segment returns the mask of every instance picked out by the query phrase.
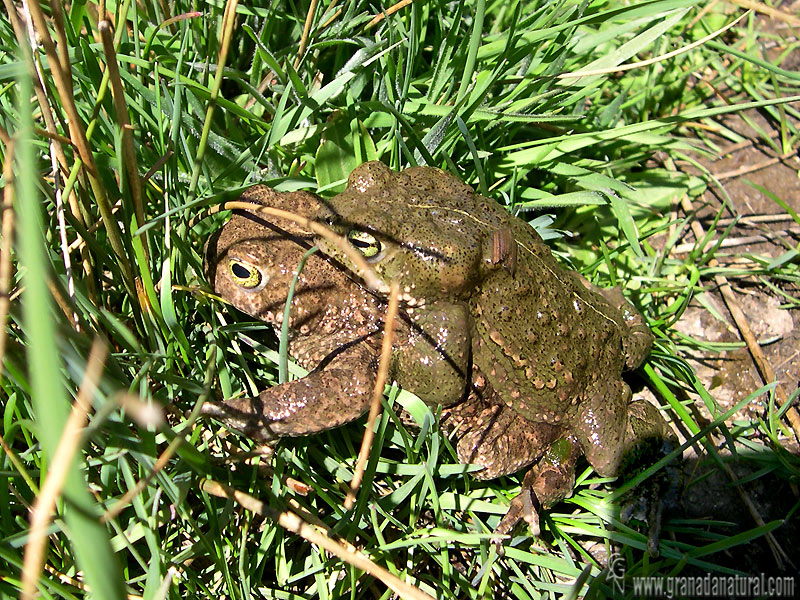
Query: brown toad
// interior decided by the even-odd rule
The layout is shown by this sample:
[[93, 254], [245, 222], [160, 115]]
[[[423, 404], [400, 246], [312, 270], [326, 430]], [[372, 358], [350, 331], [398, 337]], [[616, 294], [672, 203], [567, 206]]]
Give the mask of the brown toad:
[[305, 192], [283, 194], [262, 186], [250, 189], [242, 199], [296, 212], [326, 224], [346, 237], [377, 272], [385, 288], [374, 293], [361, 284], [356, 268], [338, 248], [289, 222], [245, 212], [237, 214], [206, 245], [206, 275], [216, 291], [245, 313], [279, 325], [289, 282], [302, 254], [316, 243], [320, 248], [303, 269], [292, 308], [290, 354], [312, 371], [307, 377], [263, 391], [258, 398], [226, 401], [206, 410], [249, 436], [265, 440], [329, 429], [357, 418], [367, 409], [377, 367], [388, 282], [399, 282], [402, 294], [389, 376], [430, 405], [444, 405], [443, 418], [456, 437], [459, 460], [484, 467], [475, 476], [488, 479], [509, 474], [535, 462], [499, 531], [508, 531], [519, 518], [535, 519], [535, 505], [548, 506], [568, 495], [573, 484], [575, 462], [582, 453], [601, 476], [615, 475], [626, 450], [644, 437], [663, 437], [667, 429], [657, 410], [645, 401], [633, 401], [620, 372], [639, 366], [648, 352], [653, 339], [641, 316], [616, 289], [601, 290], [558, 264], [537, 233], [527, 224], [438, 168], [415, 167], [396, 174], [378, 161], [363, 164], [350, 175], [347, 190], [327, 201]]

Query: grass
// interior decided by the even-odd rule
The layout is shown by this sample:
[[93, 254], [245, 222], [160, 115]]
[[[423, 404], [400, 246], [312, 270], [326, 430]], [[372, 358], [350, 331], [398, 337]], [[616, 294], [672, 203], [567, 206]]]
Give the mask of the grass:
[[[436, 410], [404, 394], [399, 400], [422, 429], [410, 431], [394, 407], [395, 389], [385, 403], [366, 477], [352, 510], [341, 507], [363, 430], [362, 422], [309, 438], [283, 440], [271, 460], [225, 462], [229, 455], [253, 450], [252, 443], [195, 416], [205, 397], [253, 393], [277, 380], [277, 342], [264, 328], [212, 298], [202, 278], [201, 246], [225, 215], [202, 219], [203, 210], [254, 183], [333, 194], [342, 189], [351, 169], [376, 158], [395, 168], [427, 163], [448, 170], [529, 220], [545, 209], [535, 220], [556, 251], [599, 285], [621, 285], [645, 313], [659, 341], [642, 375], [683, 429], [715, 457], [719, 439], [758, 456], [766, 471], [797, 478], [797, 459], [761, 440], [786, 435], [768, 386], [747, 396], [766, 403], [763, 419], [732, 422], [681, 357], [702, 346], [672, 328], [692, 297], [703, 297], [716, 275], [759, 277], [778, 289], [798, 281], [796, 250], [745, 272], [716, 265], [714, 244], [700, 244], [683, 259], [669, 255], [689, 226], [669, 213], [684, 194], [694, 199], [715, 182], [709, 172], [689, 175], [669, 166], [720, 150], [710, 131], [734, 144], [744, 139], [719, 117], [757, 106], [781, 132], [762, 139], [780, 155], [797, 148], [798, 76], [760, 52], [774, 34], [763, 32], [754, 12], [706, 43], [664, 60], [621, 71], [619, 67], [658, 57], [715, 33], [744, 13], [722, 2], [705, 8], [685, 0], [488, 3], [482, 0], [413, 3], [382, 19], [379, 6], [360, 2], [314, 4], [305, 50], [300, 45], [310, 6], [304, 3], [177, 2], [105, 4], [112, 27], [99, 26], [100, 4], [73, 2], [65, 13], [30, 2], [38, 40], [33, 60], [8, 17], [23, 18], [10, 4], [0, 18], [0, 134], [5, 202], [14, 195], [14, 210], [3, 212], [3, 254], [12, 240], [6, 225], [17, 222], [12, 275], [2, 291], [11, 294], [4, 339], [2, 391], [3, 479], [0, 489], [0, 595], [19, 596], [30, 513], [65, 431], [75, 453], [48, 533], [44, 572], [28, 569], [43, 597], [94, 598], [287, 598], [390, 597], [384, 585], [259, 515], [205, 492], [200, 482], [210, 477], [263, 500], [277, 511], [289, 504], [409, 583], [441, 598], [604, 596], [613, 591], [591, 546], [621, 548], [629, 575], [736, 571], [717, 560], [724, 553], [777, 527], [778, 522], [746, 527], [738, 538], [720, 534], [720, 522], [666, 521], [658, 559], [646, 555], [646, 531], [619, 521], [613, 487], [584, 466], [572, 497], [545, 514], [539, 541], [519, 532], [499, 558], [488, 538], [519, 486], [519, 475], [483, 483], [468, 477], [436, 425]], [[89, 425], [78, 434], [66, 428], [70, 406], [86, 376], [92, 340], [106, 339], [110, 351], [93, 397]], [[697, 423], [691, 398], [704, 405], [713, 423]], [[667, 231], [665, 248], [650, 242]], [[45, 23], [56, 45], [48, 51]]]

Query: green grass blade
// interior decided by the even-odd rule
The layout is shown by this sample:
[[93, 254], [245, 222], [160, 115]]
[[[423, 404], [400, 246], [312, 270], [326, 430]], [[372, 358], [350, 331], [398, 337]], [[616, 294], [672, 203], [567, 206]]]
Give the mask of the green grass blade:
[[[24, 321], [28, 345], [27, 353], [31, 387], [31, 397], [37, 424], [38, 436], [47, 454], [52, 456], [60, 440], [70, 407], [63, 379], [53, 307], [47, 281], [50, 275], [43, 244], [41, 206], [35, 178], [39, 171], [32, 139], [32, 118], [30, 102], [31, 84], [26, 75], [19, 78], [20, 122], [17, 162], [17, 213], [19, 217], [19, 250], [22, 263], [25, 267]], [[78, 464], [72, 463], [62, 491], [68, 502], [64, 510], [69, 538], [75, 553], [78, 566], [85, 574], [85, 578], [96, 598], [123, 599], [126, 595], [123, 578], [116, 557], [112, 551], [107, 530], [99, 521], [97, 506], [88, 491], [86, 481]]]

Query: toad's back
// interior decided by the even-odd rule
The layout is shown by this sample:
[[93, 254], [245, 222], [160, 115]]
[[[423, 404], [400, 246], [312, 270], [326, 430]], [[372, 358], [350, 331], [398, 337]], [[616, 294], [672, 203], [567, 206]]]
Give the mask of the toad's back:
[[496, 389], [503, 391], [503, 400], [519, 414], [536, 422], [560, 423], [573, 417], [584, 391], [596, 380], [606, 377], [618, 378], [625, 361], [623, 339], [627, 334], [627, 328], [618, 311], [598, 292], [589, 288], [579, 275], [560, 267], [540, 238], [527, 224], [508, 216], [517, 246], [514, 268], [495, 270], [483, 281], [470, 300], [473, 317], [473, 359]]

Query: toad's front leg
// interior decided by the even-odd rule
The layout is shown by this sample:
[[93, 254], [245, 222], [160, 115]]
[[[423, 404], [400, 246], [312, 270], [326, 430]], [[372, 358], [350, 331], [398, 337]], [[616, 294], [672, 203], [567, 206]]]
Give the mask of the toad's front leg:
[[226, 426], [236, 430], [253, 439], [264, 442], [287, 436], [300, 436], [331, 429], [357, 419], [368, 410], [377, 372], [376, 352], [369, 343], [361, 342], [334, 352], [316, 369], [301, 379], [281, 384], [261, 392], [257, 398], [234, 398], [218, 402], [208, 402], [203, 407], [202, 412], [223, 422]]

